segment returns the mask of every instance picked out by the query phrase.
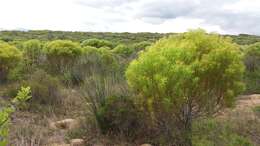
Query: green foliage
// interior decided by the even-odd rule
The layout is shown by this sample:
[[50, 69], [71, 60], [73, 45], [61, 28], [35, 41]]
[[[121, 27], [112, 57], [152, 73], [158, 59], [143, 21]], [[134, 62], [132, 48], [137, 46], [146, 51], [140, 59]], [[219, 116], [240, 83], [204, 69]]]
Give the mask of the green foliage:
[[18, 92], [16, 97], [12, 100], [12, 103], [18, 107], [25, 107], [25, 101], [29, 100], [32, 96], [31, 95], [31, 89], [28, 85], [28, 87], [21, 87], [21, 88]]
[[112, 48], [113, 46], [112, 42], [106, 40], [98, 39], [90, 39], [83, 41], [81, 44], [81, 46], [86, 47], [86, 46], [90, 46], [98, 48], [105, 47]]
[[152, 43], [147, 41], [142, 41], [144, 42], [137, 43], [133, 45], [133, 47], [134, 49], [139, 51], [142, 50], [143, 50], [147, 47], [152, 45]]
[[4, 42], [0, 41], [0, 81], [3, 80], [5, 80], [8, 74], [9, 70], [15, 66], [17, 64], [19, 59], [21, 59], [22, 55], [21, 51], [20, 51], [15, 47], [8, 44]]
[[253, 145], [250, 141], [250, 140], [236, 133], [232, 128], [231, 124], [234, 124], [232, 123], [228, 123], [224, 121], [219, 121], [212, 119], [208, 119], [206, 120], [199, 120], [194, 123], [193, 130], [193, 145], [196, 146], [253, 146]]
[[79, 44], [68, 40], [56, 40], [51, 42], [50, 42], [45, 46], [44, 51], [47, 57], [47, 59], [49, 62], [50, 66], [52, 66], [52, 70], [53, 69], [59, 72], [63, 72], [67, 70], [69, 67], [73, 65], [73, 61], [82, 54], [82, 50]]
[[121, 44], [117, 46], [113, 49], [113, 52], [118, 54], [127, 56], [132, 54], [134, 51], [134, 49], [128, 46]]
[[[220, 98], [224, 97], [222, 103], [232, 102], [233, 97], [237, 95], [241, 89], [241, 79], [244, 67], [241, 61], [241, 56], [237, 46], [228, 39], [213, 34], [209, 35], [201, 31], [192, 31], [182, 35], [174, 36], [160, 40], [146, 51], [140, 54], [139, 58], [131, 63], [126, 73], [129, 85], [143, 95], [150, 98], [163, 98], [161, 100], [166, 100], [171, 102], [169, 103], [177, 102], [176, 106], [185, 102], [190, 98], [195, 98], [194, 100], [202, 101], [204, 106], [210, 100], [214, 101], [215, 98]], [[202, 103], [196, 103], [200, 105]]]
[[245, 62], [244, 60], [246, 67], [245, 80], [247, 89], [246, 92], [247, 93], [260, 93], [260, 43], [256, 43], [256, 44], [251, 45], [246, 48], [245, 51]]
[[[156, 121], [164, 119], [168, 122], [167, 117], [173, 117], [169, 122], [176, 120], [177, 120], [177, 124], [185, 123], [181, 132], [184, 132], [183, 138], [188, 138], [191, 129], [192, 118], [203, 115], [210, 115], [216, 112], [220, 107], [227, 106], [231, 106], [234, 102], [235, 97], [243, 90], [243, 86], [242, 79], [244, 68], [242, 60], [242, 56], [238, 46], [233, 43], [229, 38], [224, 38], [216, 34], [208, 34], [201, 30], [196, 30], [162, 39], [140, 54], [139, 57], [130, 64], [126, 72], [127, 81], [134, 91], [138, 93], [144, 103], [144, 107], [149, 110], [152, 118]], [[190, 141], [189, 138], [182, 141]], [[171, 126], [170, 122], [166, 124]]]
[[140, 113], [138, 109], [131, 99], [129, 97], [119, 96], [113, 96], [106, 98], [104, 102], [99, 109], [98, 108], [97, 115], [98, 123], [102, 132], [108, 134], [108, 133], [119, 134], [123, 134], [126, 136], [132, 137], [136, 135], [136, 133], [140, 127], [139, 123], [140, 121]]
[[30, 109], [39, 109], [40, 111], [41, 105], [48, 106], [57, 106], [61, 104], [61, 97], [60, 84], [57, 78], [53, 77], [42, 70], [38, 70], [32, 74], [29, 80], [24, 83], [25, 85], [29, 85], [31, 87], [32, 97], [30, 101]]
[[25, 57], [33, 64], [39, 64], [43, 53], [43, 45], [39, 40], [33, 39], [35, 40], [29, 40], [25, 42], [24, 41], [23, 48], [23, 49], [25, 53]]
[[109, 72], [114, 70], [118, 70], [119, 65], [115, 55], [109, 50], [108, 49], [103, 47], [101, 48], [97, 48], [89, 46], [87, 46], [83, 48], [82, 47], [83, 53], [75, 62], [71, 69], [67, 72], [65, 72], [63, 80], [68, 85], [78, 85], [84, 81], [85, 77], [92, 75], [93, 72], [103, 72], [101, 73]]
[[8, 127], [9, 125], [9, 120], [10, 114], [14, 111], [13, 108], [8, 107], [6, 108], [1, 108], [0, 111], [0, 146], [6, 146], [8, 142], [7, 143], [7, 139], [9, 131]]
[[31, 92], [30, 87], [21, 87], [21, 88], [18, 92], [17, 96], [12, 100], [12, 103], [15, 105], [10, 105], [6, 107], [0, 109], [0, 146], [6, 146], [8, 143], [7, 139], [9, 131], [8, 127], [9, 125], [9, 120], [10, 116], [15, 110], [15, 108], [20, 106], [24, 104], [25, 102], [26, 101], [31, 98]]

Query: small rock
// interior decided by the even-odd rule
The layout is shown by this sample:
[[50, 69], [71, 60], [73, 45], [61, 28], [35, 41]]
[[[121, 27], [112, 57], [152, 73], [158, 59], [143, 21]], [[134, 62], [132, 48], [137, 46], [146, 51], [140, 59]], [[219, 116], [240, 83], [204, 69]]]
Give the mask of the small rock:
[[72, 139], [70, 142], [70, 146], [84, 146], [84, 140], [82, 139]]
[[64, 120], [59, 121], [52, 123], [50, 123], [50, 127], [53, 129], [73, 129], [77, 127], [78, 125], [76, 120], [74, 119], [66, 119]]
[[141, 144], [143, 145], [139, 145], [142, 146], [153, 146], [150, 144]]
[[45, 146], [70, 146], [70, 144], [61, 144], [56, 143], [47, 145]]

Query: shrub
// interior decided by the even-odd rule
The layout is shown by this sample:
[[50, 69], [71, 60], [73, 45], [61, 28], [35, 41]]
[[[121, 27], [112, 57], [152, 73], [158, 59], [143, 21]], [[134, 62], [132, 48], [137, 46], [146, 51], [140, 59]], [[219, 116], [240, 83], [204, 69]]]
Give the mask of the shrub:
[[127, 56], [132, 54], [134, 51], [134, 49], [128, 46], [121, 44], [119, 45], [113, 49], [113, 51], [114, 53]]
[[63, 79], [67, 85], [78, 85], [82, 83], [84, 81], [85, 77], [90, 76], [95, 72], [104, 73], [118, 70], [119, 65], [117, 60], [114, 54], [109, 50], [103, 47], [98, 49], [93, 47], [88, 46], [83, 48], [82, 47], [83, 53], [75, 62], [71, 69], [64, 73]]
[[40, 64], [43, 57], [43, 45], [39, 40], [35, 40], [36, 39], [32, 40], [29, 40], [23, 43], [23, 50], [25, 54], [24, 55], [25, 57], [31, 65], [36, 65]]
[[138, 51], [143, 50], [149, 46], [153, 45], [151, 44], [153, 43], [146, 41], [142, 41], [144, 42], [137, 43], [133, 45], [133, 48]]
[[194, 121], [193, 132], [193, 145], [196, 146], [253, 146], [253, 145], [250, 141], [250, 140], [242, 136], [235, 132], [231, 125], [232, 123], [228, 123], [224, 121], [219, 121], [212, 119], [207, 119], [205, 120], [199, 120], [195, 122]]
[[251, 45], [246, 48], [245, 53], [245, 62], [244, 60], [246, 67], [245, 79], [246, 85], [246, 93], [260, 93], [260, 43], [256, 43], [256, 44]]
[[106, 41], [108, 40], [94, 39], [90, 39], [83, 41], [81, 44], [82, 47], [90, 46], [98, 48], [105, 47], [107, 47], [112, 48], [113, 46], [112, 42]]
[[74, 61], [82, 54], [82, 50], [79, 44], [75, 43], [71, 41], [65, 40], [56, 40], [51, 42], [50, 42], [45, 46], [44, 51], [47, 57], [48, 62], [49, 60], [49, 64], [52, 68], [50, 69], [55, 72], [62, 72], [62, 73], [66, 71], [72, 66], [73, 66]]
[[244, 68], [242, 60], [242, 56], [238, 46], [232, 43], [230, 39], [214, 34], [207, 34], [203, 31], [198, 30], [185, 33], [160, 40], [148, 49], [140, 54], [139, 57], [130, 64], [126, 72], [127, 81], [134, 91], [142, 97], [141, 99], [144, 103], [144, 107], [150, 111], [150, 115], [154, 121], [156, 126], [165, 126], [165, 135], [169, 135], [173, 129], [167, 125], [177, 126], [181, 133], [179, 142], [183, 142], [175, 145], [192, 145], [191, 138], [192, 120], [203, 115], [212, 115], [222, 107], [231, 106], [234, 102], [235, 97], [243, 90], [243, 85], [242, 80]]
[[0, 41], [0, 81], [1, 81], [5, 80], [7, 76], [10, 69], [14, 67], [18, 63], [22, 56], [21, 50], [20, 52], [16, 47], [15, 47], [8, 44], [4, 42]]
[[52, 106], [56, 107], [60, 106], [62, 101], [61, 96], [61, 87], [57, 78], [53, 77], [45, 72], [46, 71], [38, 70], [32, 74], [29, 80], [24, 83], [25, 84], [30, 86], [31, 88], [32, 93], [32, 97], [30, 101], [30, 108], [33, 109], [39, 109], [42, 107], [37, 108], [37, 106], [41, 106], [39, 105], [46, 106]]
[[136, 130], [137, 132], [140, 127], [140, 123], [138, 122], [142, 120], [138, 119], [140, 118], [140, 114], [137, 108], [134, 103], [129, 97], [119, 96], [112, 96], [105, 99], [104, 102], [99, 109], [98, 108], [97, 115], [98, 123], [102, 132], [108, 134], [108, 133], [119, 134], [124, 134], [125, 136], [132, 137], [136, 135]]

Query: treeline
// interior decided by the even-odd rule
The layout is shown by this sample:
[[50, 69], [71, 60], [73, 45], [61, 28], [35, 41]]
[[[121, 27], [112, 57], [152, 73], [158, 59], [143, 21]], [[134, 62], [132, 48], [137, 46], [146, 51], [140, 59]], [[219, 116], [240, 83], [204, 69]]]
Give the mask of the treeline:
[[7, 42], [14, 41], [23, 41], [31, 39], [38, 39], [42, 41], [48, 41], [60, 39], [63, 40], [70, 40], [74, 41], [81, 42], [87, 39], [95, 38], [99, 39], [103, 39], [114, 42], [115, 43], [123, 43], [127, 44], [136, 43], [143, 41], [151, 41], [153, 42], [169, 34], [151, 33], [126, 33], [128, 32], [122, 33], [117, 33], [103, 32], [105, 33], [99, 32], [75, 32], [57, 31], [53, 31], [44, 30], [40, 31], [0, 31], [0, 40], [3, 40]]
[[[175, 34], [176, 33], [126, 33], [128, 32], [122, 33], [98, 32], [76, 32], [60, 31], [38, 30], [35, 30], [31, 31], [0, 31], [0, 40], [9, 41], [23, 41], [31, 39], [38, 39], [42, 41], [48, 41], [60, 39], [65, 40], [69, 40], [81, 42], [81, 41], [92, 38], [103, 39], [111, 41], [117, 43], [127, 43], [125, 44], [135, 43], [143, 41], [149, 41], [153, 42], [163, 37]], [[240, 34], [238, 35], [224, 35], [231, 37], [235, 43], [242, 45], [246, 45], [251, 44], [258, 42], [260, 42], [260, 36], [244, 34]]]

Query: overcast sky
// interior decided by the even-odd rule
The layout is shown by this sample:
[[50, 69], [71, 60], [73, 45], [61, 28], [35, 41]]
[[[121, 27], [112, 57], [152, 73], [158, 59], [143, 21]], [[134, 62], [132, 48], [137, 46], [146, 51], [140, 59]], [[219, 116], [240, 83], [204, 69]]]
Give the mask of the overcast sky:
[[215, 32], [233, 34], [244, 33], [260, 35], [260, 0], [0, 0], [0, 29], [45, 29], [54, 30], [77, 31], [127, 32], [183, 32], [191, 29], [200, 27], [210, 32]]

